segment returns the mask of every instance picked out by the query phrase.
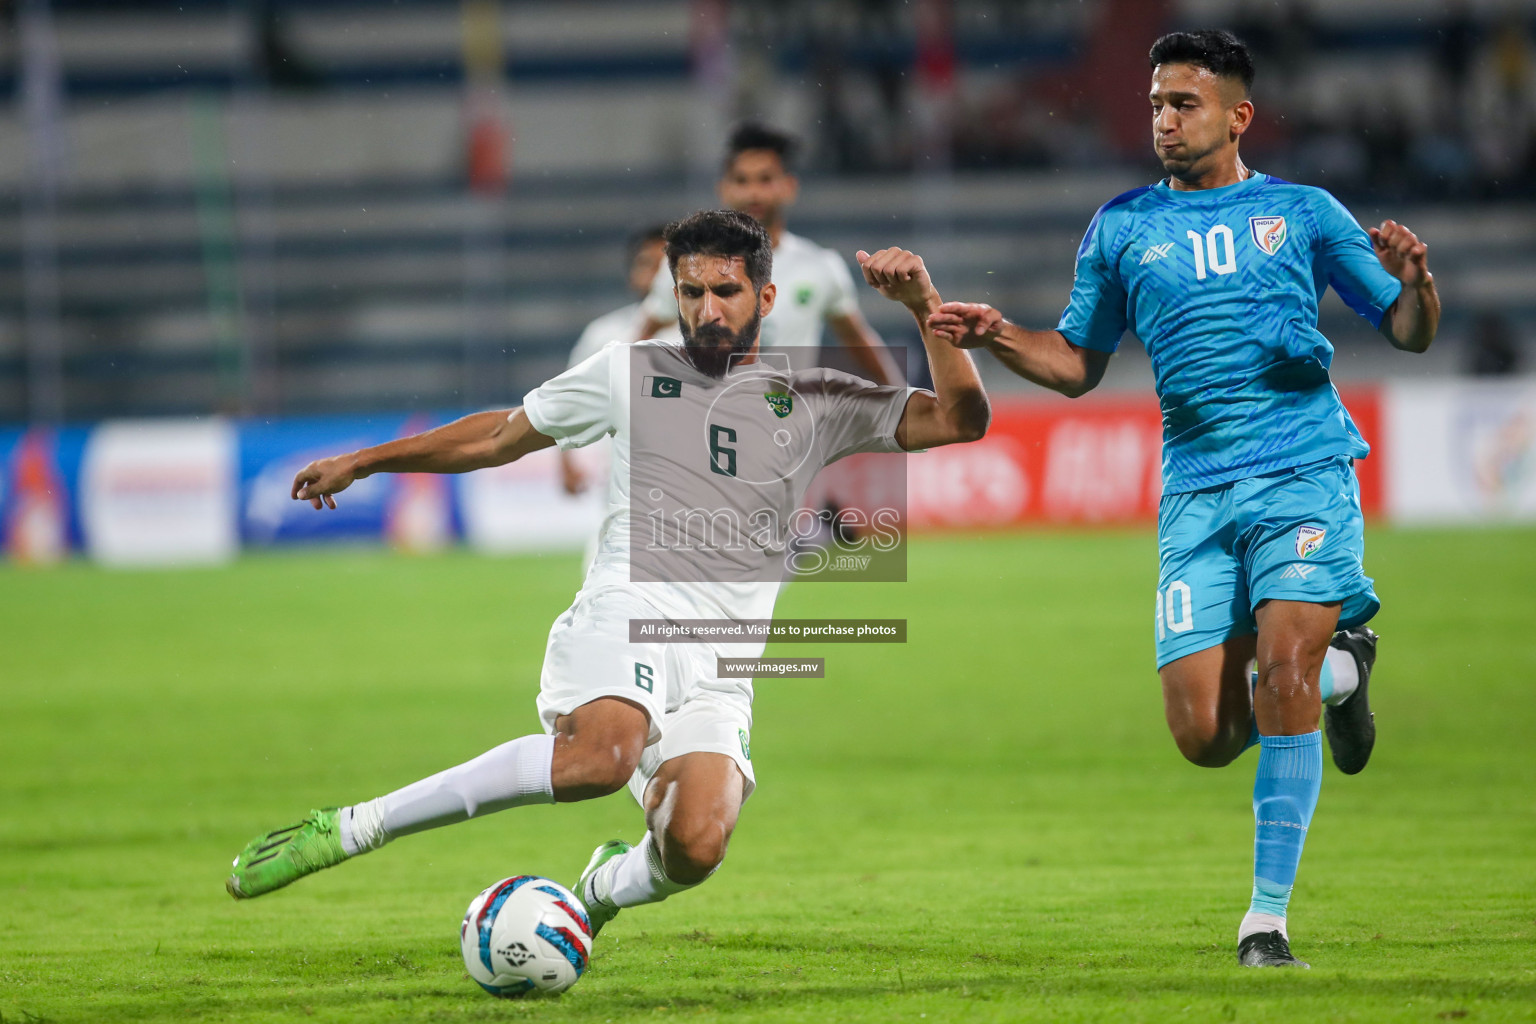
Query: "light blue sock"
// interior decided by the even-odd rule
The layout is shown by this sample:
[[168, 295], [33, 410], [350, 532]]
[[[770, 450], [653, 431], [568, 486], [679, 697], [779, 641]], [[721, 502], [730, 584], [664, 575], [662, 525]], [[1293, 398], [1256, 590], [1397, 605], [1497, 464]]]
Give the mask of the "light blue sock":
[[1318, 800], [1322, 770], [1321, 733], [1315, 731], [1299, 736], [1263, 736], [1254, 789], [1253, 804], [1256, 822], [1253, 887], [1249, 914], [1268, 914], [1284, 919], [1307, 833]]

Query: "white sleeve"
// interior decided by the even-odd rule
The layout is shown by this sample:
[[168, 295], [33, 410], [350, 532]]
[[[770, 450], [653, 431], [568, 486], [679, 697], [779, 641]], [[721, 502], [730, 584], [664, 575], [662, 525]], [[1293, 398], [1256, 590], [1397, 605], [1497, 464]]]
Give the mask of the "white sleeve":
[[677, 301], [673, 293], [674, 283], [667, 261], [663, 259], [654, 278], [650, 289], [641, 304], [642, 311], [647, 319], [670, 325], [676, 322], [679, 314]]
[[903, 452], [895, 436], [909, 398], [920, 389], [904, 386], [885, 386], [839, 371], [821, 368], [796, 376], [795, 389], [819, 395], [816, 427], [827, 464], [860, 452]]
[[561, 449], [579, 448], [590, 444], [614, 432], [611, 376], [616, 354], [628, 351], [624, 343], [615, 341], [607, 345], [596, 354], [548, 381], [524, 396], [523, 410], [534, 427], [541, 433], [556, 440]]
[[846, 316], [859, 312], [859, 304], [853, 278], [847, 263], [835, 250], [825, 250], [827, 266], [827, 278], [829, 289], [827, 304], [823, 314], [824, 318]]

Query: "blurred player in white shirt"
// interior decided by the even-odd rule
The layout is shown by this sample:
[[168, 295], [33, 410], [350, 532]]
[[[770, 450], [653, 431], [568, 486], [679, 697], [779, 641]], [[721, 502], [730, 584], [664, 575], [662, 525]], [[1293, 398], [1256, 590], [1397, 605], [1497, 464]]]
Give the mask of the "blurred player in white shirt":
[[[927, 323], [942, 302], [918, 256], [897, 248], [858, 254], [866, 281], [910, 310], [923, 336], [935, 391], [879, 384], [831, 369], [784, 370], [759, 353], [758, 330], [776, 303], [770, 240], [758, 221], [734, 211], [709, 211], [668, 225], [668, 258], [676, 278], [683, 342], [614, 343], [530, 393], [521, 409], [477, 413], [426, 433], [311, 463], [296, 476], [291, 495], [321, 509], [357, 479], [378, 472], [460, 472], [503, 464], [556, 444], [569, 449], [613, 437], [613, 463], [599, 553], [576, 600], [550, 629], [537, 706], [544, 729], [374, 800], [313, 811], [303, 822], [256, 837], [238, 856], [225, 886], [235, 898], [252, 898], [403, 836], [511, 807], [595, 798], [630, 786], [644, 807], [647, 831], [636, 846], [615, 840], [598, 847], [576, 887], [595, 933], [623, 908], [656, 902], [703, 882], [721, 864], [743, 803], [756, 786], [749, 747], [751, 680], [720, 676], [718, 657], [758, 657], [763, 642], [670, 644], [635, 639], [632, 621], [714, 618], [730, 621], [771, 617], [779, 582], [792, 560], [791, 526], [805, 487], [821, 468], [853, 453], [914, 451], [981, 438], [989, 420], [988, 402], [969, 354], [936, 336]], [[651, 507], [685, 514], [652, 516]]]
[[[647, 322], [640, 300], [645, 297], [665, 260], [664, 225], [658, 224], [633, 233], [628, 242], [627, 288], [636, 297], [635, 301], [596, 318], [583, 329], [568, 359], [568, 368], [578, 365], [615, 340], [628, 341], [638, 336], [673, 341], [681, 340], [674, 320], [654, 333], [638, 334]], [[582, 493], [589, 484], [586, 473], [567, 449], [561, 449], [559, 453], [562, 489], [572, 496]]]
[[[760, 340], [761, 349], [789, 348], [809, 353], [821, 347], [824, 324], [847, 350], [862, 376], [879, 384], [905, 384], [905, 377], [879, 336], [861, 315], [850, 270], [840, 254], [786, 230], [787, 210], [798, 198], [799, 182], [793, 171], [798, 142], [791, 135], [760, 124], [746, 121], [732, 133], [717, 191], [724, 207], [750, 215], [765, 228], [773, 245], [773, 280], [779, 296], [772, 312], [764, 316]], [[632, 337], [651, 338], [676, 322], [680, 310], [669, 269], [662, 263], [641, 306], [646, 318]]]

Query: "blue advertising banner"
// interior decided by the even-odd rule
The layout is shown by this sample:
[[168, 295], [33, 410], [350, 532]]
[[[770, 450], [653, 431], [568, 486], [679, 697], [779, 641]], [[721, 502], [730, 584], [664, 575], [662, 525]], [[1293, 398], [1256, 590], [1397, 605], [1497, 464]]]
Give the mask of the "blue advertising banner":
[[254, 546], [325, 541], [375, 542], [387, 538], [405, 547], [435, 547], [460, 534], [452, 489], [440, 478], [411, 475], [381, 474], [358, 481], [337, 497], [337, 508], [319, 510], [290, 497], [294, 475], [311, 461], [378, 444], [440, 425], [450, 417], [396, 416], [367, 417], [319, 417], [276, 420], [244, 420], [237, 423], [239, 442], [239, 523], [242, 543]]

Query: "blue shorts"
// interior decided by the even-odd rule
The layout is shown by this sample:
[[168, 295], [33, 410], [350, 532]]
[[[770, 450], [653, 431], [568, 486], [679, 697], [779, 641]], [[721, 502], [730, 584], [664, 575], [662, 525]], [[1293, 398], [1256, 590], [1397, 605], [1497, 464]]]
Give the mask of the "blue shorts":
[[1349, 457], [1340, 456], [1202, 491], [1164, 495], [1159, 506], [1159, 575], [1155, 622], [1157, 667], [1238, 636], [1256, 633], [1255, 606], [1267, 599], [1343, 604], [1338, 629], [1352, 628], [1369, 620], [1381, 607], [1371, 581], [1363, 572], [1363, 525], [1358, 486]]

